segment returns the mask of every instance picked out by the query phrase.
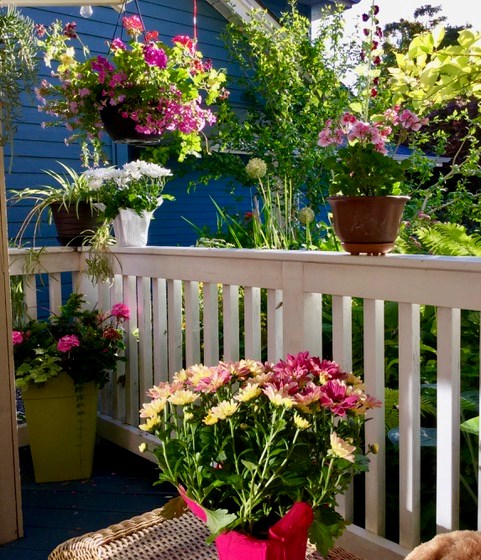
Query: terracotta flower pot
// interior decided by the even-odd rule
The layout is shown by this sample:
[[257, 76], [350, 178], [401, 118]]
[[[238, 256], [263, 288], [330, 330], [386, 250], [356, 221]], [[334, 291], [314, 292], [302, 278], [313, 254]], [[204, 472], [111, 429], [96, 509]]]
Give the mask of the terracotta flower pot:
[[[215, 539], [219, 560], [305, 560], [307, 547], [308, 531], [313, 519], [313, 509], [305, 502], [296, 502], [285, 516], [269, 529], [267, 539], [259, 539], [252, 536], [235, 531], [228, 531], [220, 535]], [[188, 498], [184, 490], [179, 487], [179, 492], [189, 508], [198, 518], [205, 522], [207, 518], [206, 514], [202, 507], [194, 501]]]
[[330, 203], [333, 215], [333, 228], [343, 247], [346, 251], [354, 255], [365, 253], [373, 255], [384, 255], [393, 249], [399, 230], [404, 208], [409, 196], [359, 196], [355, 197], [341, 196], [334, 196], [327, 199]]
[[59, 203], [55, 203], [51, 204], [52, 217], [56, 227], [58, 236], [57, 238], [61, 245], [66, 245], [75, 247], [80, 246], [85, 242], [100, 225], [99, 214], [97, 209], [91, 207], [88, 203], [82, 202], [77, 205], [72, 203], [68, 208]]

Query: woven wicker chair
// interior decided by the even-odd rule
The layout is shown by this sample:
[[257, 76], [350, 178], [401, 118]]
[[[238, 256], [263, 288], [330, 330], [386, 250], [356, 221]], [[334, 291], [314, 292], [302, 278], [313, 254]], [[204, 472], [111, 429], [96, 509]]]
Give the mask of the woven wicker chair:
[[[207, 546], [205, 541], [209, 533], [203, 523], [189, 513], [175, 519], [166, 520], [162, 515], [162, 509], [155, 510], [111, 526], [102, 530], [71, 539], [59, 545], [49, 556], [49, 560], [217, 560], [215, 545]], [[340, 548], [333, 548], [328, 556], [329, 560], [363, 560], [363, 559]], [[305, 560], [321, 560], [321, 556], [309, 545]]]

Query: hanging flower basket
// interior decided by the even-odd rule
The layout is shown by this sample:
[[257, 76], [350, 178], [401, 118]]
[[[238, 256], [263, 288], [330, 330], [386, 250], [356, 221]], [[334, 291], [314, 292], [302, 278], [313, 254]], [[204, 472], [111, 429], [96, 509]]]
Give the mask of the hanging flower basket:
[[[69, 141], [81, 141], [84, 162], [98, 164], [101, 159], [106, 160], [102, 151], [101, 134], [104, 129], [117, 141], [146, 144], [174, 135], [179, 141], [178, 155], [180, 162], [188, 154], [198, 154], [201, 149], [202, 132], [205, 126], [215, 124], [216, 118], [211, 106], [228, 96], [223, 86], [226, 80], [225, 72], [214, 70], [211, 61], [203, 59], [202, 53], [197, 50], [196, 41], [186, 36], [175, 36], [171, 47], [158, 40], [158, 31], [145, 31], [140, 16], [123, 17], [123, 26], [130, 39], [126, 42], [117, 37], [110, 43], [108, 56], [89, 57], [89, 51], [77, 35], [75, 22], [64, 24], [57, 20], [48, 27], [37, 26], [40, 47], [44, 50], [44, 58], [47, 66], [53, 66], [53, 75], [58, 81], [43, 80], [36, 92], [42, 106], [41, 110], [55, 118], [45, 126], [63, 123], [71, 133]], [[80, 50], [87, 54], [85, 60], [79, 62], [75, 57]], [[111, 117], [122, 117], [120, 123], [111, 124]], [[74, 50], [73, 40], [79, 41], [82, 48]]]
[[105, 132], [117, 143], [123, 143], [136, 146], [149, 146], [161, 144], [166, 141], [163, 134], [147, 134], [136, 131], [136, 123], [131, 117], [122, 117], [123, 105], [115, 106], [107, 105], [100, 110], [100, 115]]

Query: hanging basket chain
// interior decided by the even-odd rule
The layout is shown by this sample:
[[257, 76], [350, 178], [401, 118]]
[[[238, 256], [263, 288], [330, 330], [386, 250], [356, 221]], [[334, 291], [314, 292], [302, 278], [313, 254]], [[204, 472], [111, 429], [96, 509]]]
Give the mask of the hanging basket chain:
[[193, 0], [193, 37], [196, 42], [197, 40], [197, 0]]

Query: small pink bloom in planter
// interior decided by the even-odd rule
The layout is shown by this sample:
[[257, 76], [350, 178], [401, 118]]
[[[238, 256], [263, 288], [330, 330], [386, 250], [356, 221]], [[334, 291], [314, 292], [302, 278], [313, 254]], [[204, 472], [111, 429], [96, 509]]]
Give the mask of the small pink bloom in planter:
[[57, 346], [57, 349], [61, 352], [69, 352], [72, 348], [80, 346], [80, 342], [76, 335], [66, 335], [59, 339]]
[[14, 345], [21, 344], [23, 341], [23, 336], [21, 332], [17, 331], [13, 331], [12, 334], [12, 341]]
[[130, 317], [130, 310], [128, 306], [122, 303], [118, 303], [113, 306], [110, 314], [118, 319], [124, 319], [128, 320]]

